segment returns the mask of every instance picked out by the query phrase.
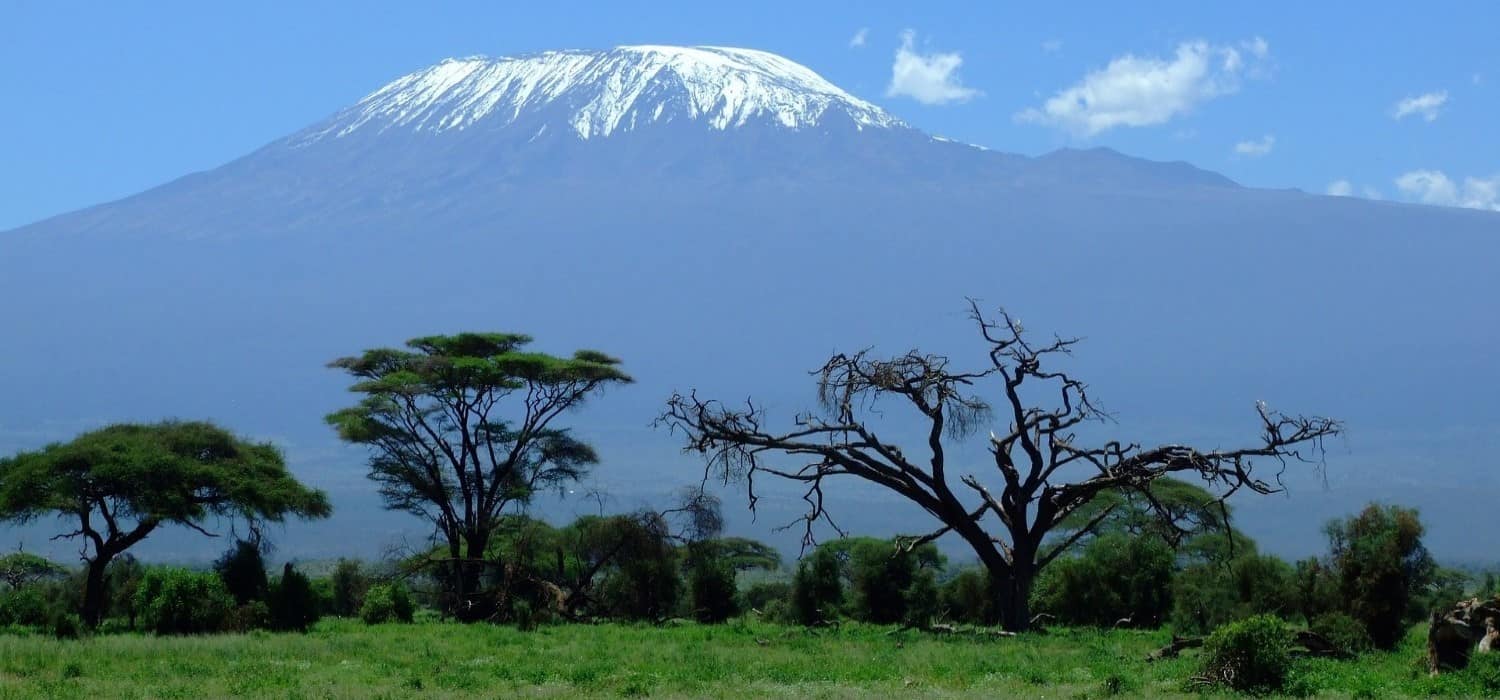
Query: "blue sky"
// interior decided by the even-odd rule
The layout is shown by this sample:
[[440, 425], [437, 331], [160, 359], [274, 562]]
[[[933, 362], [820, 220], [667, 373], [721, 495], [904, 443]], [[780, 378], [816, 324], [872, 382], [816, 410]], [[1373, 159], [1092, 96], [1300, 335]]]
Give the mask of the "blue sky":
[[645, 43], [743, 46], [781, 53], [929, 132], [1002, 150], [1034, 155], [1064, 146], [1105, 146], [1152, 159], [1186, 160], [1248, 184], [1500, 209], [1500, 45], [1500, 4], [1483, 2], [1403, 3], [1107, 3], [1041, 7], [994, 3], [932, 7], [909, 3], [560, 3], [94, 3], [0, 0], [0, 230], [136, 192], [190, 172], [211, 168], [320, 119], [396, 77], [447, 57]]

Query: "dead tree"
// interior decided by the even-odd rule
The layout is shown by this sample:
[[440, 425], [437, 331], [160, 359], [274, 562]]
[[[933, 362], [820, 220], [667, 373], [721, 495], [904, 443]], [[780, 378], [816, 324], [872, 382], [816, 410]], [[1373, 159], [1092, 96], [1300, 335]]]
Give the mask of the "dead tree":
[[[797, 416], [789, 429], [772, 429], [763, 410], [749, 400], [741, 407], [682, 393], [672, 396], [658, 423], [687, 436], [685, 450], [706, 458], [705, 476], [745, 482], [752, 511], [756, 505], [755, 478], [763, 474], [804, 484], [809, 511], [796, 522], [805, 525], [804, 544], [813, 544], [814, 523], [822, 520], [840, 532], [824, 507], [830, 480], [848, 476], [877, 484], [912, 502], [936, 519], [940, 527], [902, 542], [909, 549], [951, 533], [969, 544], [988, 570], [1004, 627], [1019, 631], [1030, 625], [1029, 591], [1041, 570], [1099, 527], [1111, 511], [1106, 508], [1078, 529], [1051, 540], [1047, 537], [1073, 513], [1107, 491], [1138, 495], [1165, 520], [1171, 517], [1146, 488], [1156, 479], [1173, 474], [1196, 474], [1223, 499], [1242, 490], [1263, 494], [1281, 491], [1280, 472], [1290, 462], [1319, 462], [1324, 438], [1340, 433], [1341, 423], [1330, 418], [1285, 415], [1257, 403], [1261, 434], [1257, 444], [1240, 449], [1205, 450], [1178, 443], [1148, 448], [1115, 440], [1089, 447], [1078, 443], [1075, 429], [1087, 422], [1107, 419], [1090, 398], [1084, 383], [1048, 363], [1071, 352], [1078, 339], [1056, 337], [1042, 344], [1029, 341], [1018, 321], [1003, 311], [989, 319], [971, 299], [971, 317], [988, 347], [987, 362], [970, 372], [952, 369], [948, 357], [912, 351], [889, 360], [872, 357], [869, 351], [835, 355], [817, 372], [821, 410]], [[927, 438], [920, 450], [906, 450], [877, 436], [870, 419], [892, 401], [913, 411]], [[988, 433], [992, 466], [980, 473], [958, 472], [946, 457], [950, 446], [992, 423], [1005, 429]], [[1282, 467], [1270, 481], [1254, 475], [1253, 460], [1270, 459]], [[1001, 399], [993, 405], [979, 394], [983, 387], [995, 387]], [[1030, 397], [1051, 397], [1039, 406]]]

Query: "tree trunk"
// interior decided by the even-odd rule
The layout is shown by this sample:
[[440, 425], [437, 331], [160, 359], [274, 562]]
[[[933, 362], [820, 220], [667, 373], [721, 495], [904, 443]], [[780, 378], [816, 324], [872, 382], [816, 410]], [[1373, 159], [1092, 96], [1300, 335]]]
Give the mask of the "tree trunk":
[[1001, 620], [1003, 629], [1013, 632], [1023, 632], [1029, 629], [1031, 622], [1030, 596], [1034, 575], [1029, 571], [1014, 570], [1009, 578], [999, 582], [1002, 588], [999, 592]]
[[487, 534], [470, 532], [464, 537], [465, 555], [458, 566], [460, 585], [463, 592], [458, 616], [461, 621], [472, 622], [489, 618], [495, 613], [495, 607], [492, 600], [481, 594], [485, 588], [483, 579], [485, 552], [487, 544]]
[[101, 553], [87, 564], [81, 614], [84, 623], [91, 628], [97, 628], [102, 621], [105, 613], [107, 581], [106, 570], [109, 560]]

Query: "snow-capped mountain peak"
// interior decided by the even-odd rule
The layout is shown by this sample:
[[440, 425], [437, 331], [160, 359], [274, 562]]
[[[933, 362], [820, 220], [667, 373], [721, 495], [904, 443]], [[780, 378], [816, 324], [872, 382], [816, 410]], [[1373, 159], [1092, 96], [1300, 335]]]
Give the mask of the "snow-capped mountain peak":
[[775, 54], [737, 47], [620, 46], [607, 51], [552, 51], [518, 57], [449, 59], [395, 80], [296, 139], [303, 144], [365, 131], [401, 128], [422, 132], [447, 132], [485, 126], [508, 126], [532, 117], [544, 117], [540, 129], [559, 117], [579, 139], [592, 139], [657, 123], [690, 120], [720, 131], [758, 122], [790, 130], [820, 126], [837, 114], [858, 128], [905, 128], [903, 123], [883, 110], [844, 91], [806, 67]]

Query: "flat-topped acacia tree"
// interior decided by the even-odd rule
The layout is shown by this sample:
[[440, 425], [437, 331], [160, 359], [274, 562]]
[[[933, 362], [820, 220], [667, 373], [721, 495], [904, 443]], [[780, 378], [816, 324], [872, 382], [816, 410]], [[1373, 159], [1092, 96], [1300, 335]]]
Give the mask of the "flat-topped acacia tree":
[[[1217, 490], [1220, 501], [1241, 490], [1264, 494], [1280, 490], [1279, 481], [1267, 482], [1253, 474], [1253, 460], [1310, 461], [1320, 455], [1323, 439], [1341, 432], [1340, 422], [1327, 418], [1284, 415], [1257, 404], [1260, 440], [1241, 449], [1208, 450], [1178, 443], [1148, 448], [1117, 440], [1093, 446], [1079, 444], [1075, 429], [1085, 422], [1106, 418], [1090, 400], [1085, 383], [1047, 364], [1070, 351], [1078, 340], [1058, 338], [1039, 344], [1027, 340], [1019, 323], [1003, 312], [991, 320], [971, 301], [970, 314], [989, 349], [979, 369], [953, 370], [947, 357], [913, 351], [891, 359], [874, 358], [867, 352], [834, 355], [818, 372], [821, 410], [800, 415], [785, 429], [772, 429], [763, 410], [750, 401], [738, 406], [681, 394], [671, 397], [659, 423], [686, 435], [686, 450], [704, 455], [708, 474], [746, 482], [752, 510], [755, 506], [754, 480], [759, 474], [806, 484], [806, 543], [811, 543], [814, 523], [828, 520], [824, 496], [843, 476], [874, 483], [912, 502], [939, 522], [934, 531], [904, 540], [907, 550], [952, 533], [971, 547], [987, 570], [1004, 627], [1025, 630], [1031, 623], [1028, 604], [1033, 583], [1043, 568], [1098, 529], [1124, 500], [1116, 497], [1081, 523], [1076, 516], [1098, 499], [1124, 495], [1151, 505], [1165, 528], [1177, 528], [1182, 514], [1155, 498], [1151, 483], [1171, 474], [1196, 476]], [[906, 450], [879, 437], [871, 420], [898, 420], [891, 406], [910, 408], [926, 439], [920, 447]], [[986, 466], [951, 463], [948, 449], [995, 419]], [[994, 406], [979, 394], [980, 387], [994, 387], [1000, 397]]]
[[579, 480], [598, 459], [593, 448], [554, 424], [560, 416], [608, 386], [631, 382], [617, 359], [595, 351], [581, 350], [568, 359], [522, 349], [532, 340], [520, 334], [466, 333], [412, 339], [407, 350], [375, 349], [330, 363], [355, 379], [350, 391], [364, 395], [360, 403], [326, 417], [344, 440], [370, 448], [369, 477], [377, 483], [388, 508], [408, 512], [431, 522], [451, 556], [442, 571], [451, 597], [444, 606], [464, 621], [491, 616], [494, 601], [480, 590], [486, 550], [508, 507], [526, 504], [538, 490]]
[[211, 536], [206, 527], [210, 518], [247, 521], [254, 531], [261, 523], [282, 521], [289, 515], [307, 519], [327, 517], [332, 510], [324, 493], [305, 487], [288, 472], [282, 454], [273, 444], [248, 441], [210, 423], [169, 421], [150, 425], [121, 424], [86, 433], [76, 439], [0, 460], [0, 519], [27, 522], [50, 516], [69, 523], [70, 530], [57, 537], [81, 540], [86, 573], [81, 615], [86, 625], [97, 626], [105, 612], [106, 570], [110, 562], [160, 527], [177, 524]]

